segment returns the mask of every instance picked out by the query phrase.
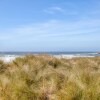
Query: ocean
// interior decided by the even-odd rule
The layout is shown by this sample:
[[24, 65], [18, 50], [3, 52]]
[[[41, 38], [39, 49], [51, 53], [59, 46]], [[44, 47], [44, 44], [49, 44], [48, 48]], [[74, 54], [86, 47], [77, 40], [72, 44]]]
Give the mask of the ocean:
[[9, 62], [13, 61], [15, 58], [20, 57], [27, 55], [33, 54], [32, 55], [42, 54], [46, 54], [59, 58], [63, 58], [70, 59], [76, 57], [95, 57], [100, 56], [100, 53], [92, 52], [0, 52], [0, 60], [4, 60], [3, 61], [8, 63]]
[[46, 54], [54, 56], [66, 56], [70, 57], [68, 56], [73, 57], [93, 57], [100, 56], [100, 53], [96, 52], [0, 52], [0, 57], [11, 56], [22, 56], [32, 54], [32, 55], [41, 54]]

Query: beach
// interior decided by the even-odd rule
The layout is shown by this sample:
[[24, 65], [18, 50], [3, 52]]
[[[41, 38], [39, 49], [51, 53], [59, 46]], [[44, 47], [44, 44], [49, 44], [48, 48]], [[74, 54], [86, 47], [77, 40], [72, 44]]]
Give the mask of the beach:
[[84, 58], [89, 57], [89, 58], [93, 57], [100, 56], [100, 54], [96, 53], [72, 53], [68, 54], [67, 52], [67, 54], [61, 53], [22, 53], [18, 54], [20, 53], [14, 53], [16, 54], [12, 53], [14, 54], [8, 53], [9, 54], [4, 53], [4, 54], [0, 56], [0, 60], [2, 60], [7, 63], [10, 62], [11, 62], [17, 58], [20, 57], [24, 57], [26, 55], [43, 55], [41, 54], [45, 55], [49, 55], [59, 59], [63, 58], [66, 59], [79, 58]]
[[1, 60], [7, 63], [10, 62], [11, 62], [17, 58], [17, 57], [21, 57], [20, 56], [10, 55], [6, 55], [4, 56], [0, 56], [0, 60]]

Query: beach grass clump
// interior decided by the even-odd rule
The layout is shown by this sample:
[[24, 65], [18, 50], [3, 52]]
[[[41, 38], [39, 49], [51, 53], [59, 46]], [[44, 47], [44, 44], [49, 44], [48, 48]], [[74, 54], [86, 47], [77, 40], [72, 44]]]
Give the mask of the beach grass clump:
[[20, 57], [16, 58], [15, 60], [9, 63], [5, 63], [2, 61], [0, 61], [0, 100], [100, 100], [100, 57], [88, 58], [80, 58], [64, 59], [60, 59], [47, 55], [34, 55], [36, 56], [30, 55], [26, 55], [28, 56]]

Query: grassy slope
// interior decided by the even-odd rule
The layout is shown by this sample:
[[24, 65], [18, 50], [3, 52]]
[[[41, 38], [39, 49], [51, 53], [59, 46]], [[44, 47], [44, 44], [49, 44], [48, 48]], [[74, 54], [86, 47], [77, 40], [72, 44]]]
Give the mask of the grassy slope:
[[100, 100], [100, 57], [92, 58], [84, 58], [64, 59], [58, 59], [45, 55], [34, 56], [30, 55], [23, 58], [18, 58], [11, 63], [7, 64], [3, 63], [5, 62], [0, 61], [0, 100]]

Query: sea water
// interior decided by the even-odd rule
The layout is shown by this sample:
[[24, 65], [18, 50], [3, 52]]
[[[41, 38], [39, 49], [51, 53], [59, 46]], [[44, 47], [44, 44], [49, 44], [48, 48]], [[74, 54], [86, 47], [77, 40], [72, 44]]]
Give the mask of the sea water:
[[96, 52], [0, 52], [0, 57], [6, 57], [4, 56], [8, 57], [19, 56], [28, 55], [33, 54], [31, 55], [40, 54], [46, 54], [54, 56], [66, 56], [79, 57], [93, 57], [100, 56], [100, 54]]

